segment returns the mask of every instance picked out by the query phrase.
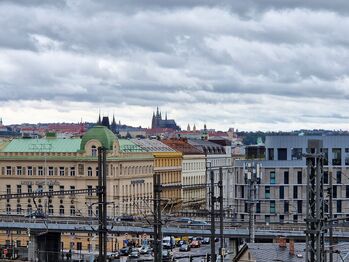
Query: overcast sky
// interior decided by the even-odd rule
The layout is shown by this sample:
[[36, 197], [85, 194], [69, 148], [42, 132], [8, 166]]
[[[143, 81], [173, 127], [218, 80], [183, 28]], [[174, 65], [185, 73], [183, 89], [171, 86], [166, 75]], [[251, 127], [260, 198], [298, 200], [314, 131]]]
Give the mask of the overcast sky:
[[183, 128], [189, 123], [201, 129], [205, 122], [208, 127], [225, 130], [230, 127], [246, 130], [288, 130], [306, 128], [349, 129], [349, 1], [340, 0], [246, 0], [242, 1], [146, 0], [141, 1], [123, 0], [26, 0], [8, 1], [0, 0], [0, 115], [6, 124], [28, 122], [67, 122], [96, 121], [99, 108], [104, 115], [114, 115], [122, 123], [137, 126], [150, 127], [153, 110], [158, 106]]

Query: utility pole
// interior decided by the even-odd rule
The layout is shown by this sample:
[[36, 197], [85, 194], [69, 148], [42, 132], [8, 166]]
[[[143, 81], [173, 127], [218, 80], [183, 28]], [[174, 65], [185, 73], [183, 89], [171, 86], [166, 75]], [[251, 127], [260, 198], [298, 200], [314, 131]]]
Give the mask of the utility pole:
[[322, 140], [314, 140], [310, 139], [308, 142], [308, 151], [306, 155], [305, 153], [307, 168], [307, 193], [306, 200], [307, 204], [306, 209], [306, 228], [305, 232], [306, 236], [306, 262], [325, 262], [326, 258], [324, 247], [324, 237], [325, 233], [324, 226], [324, 207], [323, 164], [323, 156], [322, 152], [323, 144]]
[[220, 196], [219, 195], [220, 211], [220, 251], [221, 261], [223, 262], [224, 260], [225, 251], [223, 231], [223, 221], [224, 217], [223, 204], [223, 170], [221, 166], [219, 169], [219, 180], [218, 184]]
[[210, 239], [211, 249], [211, 260], [212, 262], [216, 262], [215, 243], [215, 204], [216, 200], [214, 192], [215, 185], [214, 184], [214, 171], [212, 170], [210, 170], [210, 188], [211, 206], [211, 235]]
[[99, 251], [98, 262], [105, 262], [107, 257], [107, 202], [106, 195], [107, 197], [106, 190], [107, 186], [106, 179], [107, 172], [106, 159], [106, 149], [102, 147], [98, 147], [98, 188], [97, 192], [98, 196], [98, 200], [99, 230], [98, 228], [99, 236]]
[[330, 245], [329, 252], [329, 262], [333, 262], [333, 226], [332, 228], [333, 222], [333, 202], [332, 204], [333, 197], [332, 172], [333, 171], [329, 172], [329, 191], [328, 189], [329, 197], [329, 216], [330, 220], [329, 235], [329, 247]]
[[160, 177], [160, 174], [155, 173], [153, 177], [154, 199], [154, 245], [155, 243], [154, 256], [155, 262], [162, 262], [162, 230], [161, 209], [161, 193], [162, 189]]
[[256, 195], [257, 189], [256, 187], [257, 183], [260, 183], [260, 170], [261, 164], [253, 162], [247, 162], [244, 167], [245, 181], [248, 186], [248, 200], [247, 205], [248, 203], [249, 223], [249, 237], [248, 242], [250, 243], [254, 243], [255, 239], [255, 214], [254, 205], [256, 202]]

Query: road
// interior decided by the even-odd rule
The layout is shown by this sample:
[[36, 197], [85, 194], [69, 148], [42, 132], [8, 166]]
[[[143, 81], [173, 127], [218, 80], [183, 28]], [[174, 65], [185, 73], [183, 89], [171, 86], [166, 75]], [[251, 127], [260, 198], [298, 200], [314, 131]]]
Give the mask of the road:
[[[188, 252], [181, 252], [179, 251], [179, 247], [177, 247], [172, 250], [174, 255], [174, 258], [179, 262], [186, 262], [190, 261], [188, 257], [189, 256], [196, 255], [200, 255], [204, 256], [208, 253], [210, 253], [210, 245], [201, 245], [201, 247], [199, 248], [193, 248]], [[131, 262], [141, 261], [144, 259], [149, 259], [153, 258], [149, 255], [140, 255], [142, 256], [138, 259], [128, 259], [128, 257], [127, 256], [121, 257], [119, 261], [122, 262]], [[193, 258], [192, 262], [200, 262], [205, 261], [203, 256], [202, 258]], [[225, 259], [225, 261], [232, 261], [232, 258], [228, 255]], [[218, 254], [219, 247], [219, 243], [216, 243], [216, 253]], [[186, 256], [187, 256], [187, 258], [179, 258]], [[117, 261], [119, 260], [114, 260]]]

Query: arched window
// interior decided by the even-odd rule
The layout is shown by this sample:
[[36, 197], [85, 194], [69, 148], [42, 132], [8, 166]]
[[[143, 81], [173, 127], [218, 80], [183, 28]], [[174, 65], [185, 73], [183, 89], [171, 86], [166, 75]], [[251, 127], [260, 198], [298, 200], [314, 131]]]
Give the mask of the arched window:
[[97, 166], [96, 169], [96, 175], [98, 178], [99, 171]]
[[16, 210], [17, 214], [21, 214], [22, 213], [22, 209], [20, 204], [17, 204], [17, 209]]
[[87, 174], [88, 176], [92, 176], [92, 167], [88, 167]]
[[64, 216], [64, 206], [62, 205], [60, 205], [59, 210], [59, 214], [60, 216]]
[[32, 213], [32, 205], [28, 204], [27, 207], [27, 213], [28, 215]]
[[70, 214], [71, 216], [75, 216], [75, 206], [71, 205], [70, 208]]
[[96, 157], [97, 155], [97, 150], [96, 146], [93, 145], [91, 148], [91, 155], [92, 157]]
[[100, 216], [99, 215], [99, 212], [98, 205], [95, 210], [96, 217]]
[[7, 204], [6, 208], [6, 212], [7, 214], [11, 214], [11, 205], [9, 204]]
[[49, 205], [48, 209], [48, 213], [49, 215], [53, 215], [54, 212], [53, 205]]

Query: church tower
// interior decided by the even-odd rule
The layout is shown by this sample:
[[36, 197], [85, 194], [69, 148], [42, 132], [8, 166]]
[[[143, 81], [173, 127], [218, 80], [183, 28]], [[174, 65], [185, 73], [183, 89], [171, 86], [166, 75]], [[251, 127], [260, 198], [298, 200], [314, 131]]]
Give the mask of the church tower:
[[112, 132], [116, 133], [117, 125], [115, 120], [115, 116], [113, 113], [113, 117], [111, 127]]

